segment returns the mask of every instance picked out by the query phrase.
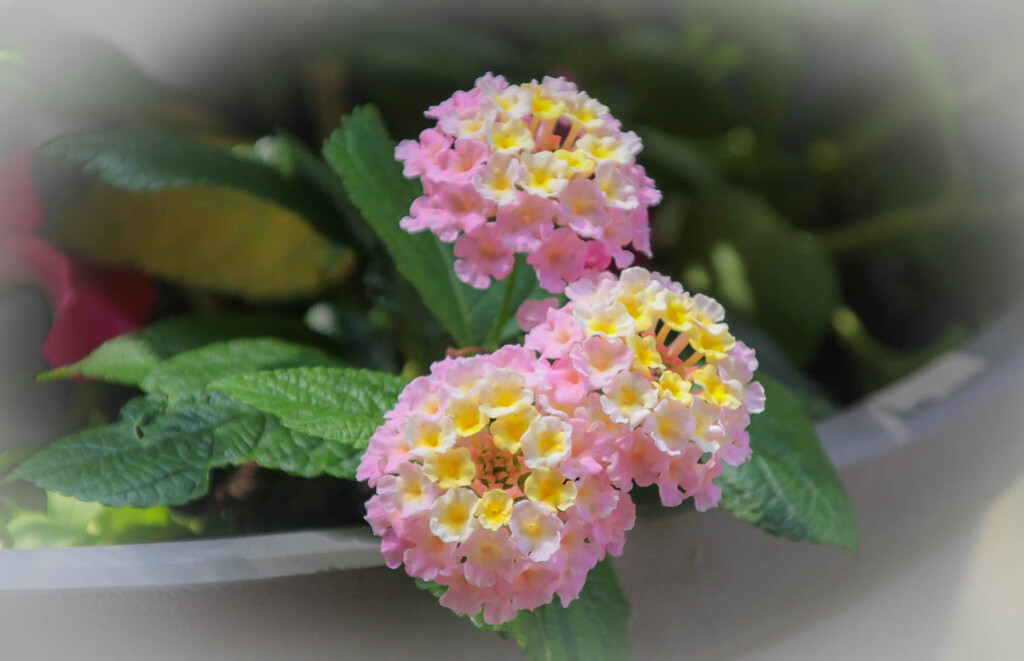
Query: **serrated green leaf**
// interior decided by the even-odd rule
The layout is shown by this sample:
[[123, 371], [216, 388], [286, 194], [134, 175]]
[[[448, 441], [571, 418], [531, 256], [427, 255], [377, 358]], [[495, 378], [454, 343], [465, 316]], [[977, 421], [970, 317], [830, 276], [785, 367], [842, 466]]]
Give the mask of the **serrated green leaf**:
[[339, 361], [319, 349], [272, 338], [244, 338], [211, 344], [178, 354], [155, 365], [140, 383], [141, 389], [148, 392], [156, 392], [175, 398], [203, 388], [217, 379], [232, 375], [280, 368], [317, 365], [328, 366], [340, 366]]
[[200, 141], [163, 129], [145, 126], [128, 126], [106, 131], [65, 135], [52, 140], [39, 149], [43, 155], [76, 167], [118, 189], [130, 191], [148, 191], [195, 186], [226, 187], [242, 191], [296, 212], [327, 237], [344, 242], [349, 238], [349, 231], [329, 193], [311, 181], [308, 163], [304, 160], [298, 168], [295, 160], [301, 157], [297, 143], [280, 138], [266, 138], [261, 148], [273, 151], [276, 167], [255, 157], [241, 158], [229, 148]]
[[363, 369], [310, 367], [279, 370], [239, 375], [216, 381], [210, 386], [277, 418], [285, 426], [298, 432], [365, 450], [369, 438], [383, 421], [384, 414], [394, 406], [407, 381], [401, 377]]
[[[400, 165], [394, 158], [394, 143], [374, 106], [361, 106], [343, 119], [340, 126], [324, 143], [324, 156], [341, 176], [350, 198], [382, 241], [394, 260], [400, 274], [411, 283], [451, 337], [462, 347], [483, 344], [494, 327], [504, 294], [503, 283], [497, 283], [486, 291], [476, 290], [458, 280], [453, 270], [454, 257], [451, 248], [429, 232], [409, 234], [399, 227], [400, 220], [408, 214], [411, 204], [421, 192], [420, 183], [405, 179]], [[523, 300], [540, 292], [529, 280], [534, 277], [531, 268], [521, 269], [511, 303], [513, 313]], [[508, 337], [507, 328], [502, 328], [502, 337]]]
[[605, 559], [591, 571], [580, 597], [565, 608], [557, 601], [530, 611], [520, 611], [515, 620], [497, 628], [515, 637], [523, 649], [524, 656], [531, 661], [625, 661], [632, 658], [629, 641], [628, 629], [631, 607], [620, 587], [616, 573], [610, 559]]
[[220, 393], [205, 392], [194, 394], [165, 409], [163, 399], [153, 396], [135, 402], [117, 423], [82, 431], [50, 444], [14, 469], [4, 481], [24, 480], [48, 490], [83, 500], [114, 506], [147, 507], [158, 505], [180, 505], [204, 495], [209, 488], [209, 472], [212, 468], [255, 461], [261, 465], [306, 477], [325, 474], [352, 479], [359, 455], [346, 445], [304, 435], [282, 426], [275, 418]]
[[157, 364], [178, 354], [212, 343], [247, 337], [272, 336], [307, 343], [323, 342], [324, 338], [290, 317], [265, 315], [240, 315], [215, 317], [183, 316], [163, 320], [133, 333], [120, 336], [104, 343], [81, 361], [40, 375], [38, 380], [43, 383], [74, 377], [86, 377], [126, 385], [139, 385]]
[[740, 519], [788, 540], [840, 545], [855, 551], [859, 546], [856, 516], [842, 483], [819, 441], [812, 422], [802, 407], [798, 396], [770, 377], [760, 374], [756, 377], [765, 387], [767, 395], [767, 410], [753, 417], [749, 430], [753, 456], [738, 468], [726, 466], [717, 482], [722, 488], [721, 506]]
[[815, 238], [792, 227], [765, 202], [749, 192], [726, 188], [697, 196], [686, 221], [681, 245], [686, 246], [688, 260], [687, 269], [702, 269], [712, 276], [713, 293], [718, 296], [730, 311], [739, 312], [765, 330], [795, 363], [802, 366], [813, 356], [829, 327], [831, 316], [841, 303], [838, 270], [831, 255]]

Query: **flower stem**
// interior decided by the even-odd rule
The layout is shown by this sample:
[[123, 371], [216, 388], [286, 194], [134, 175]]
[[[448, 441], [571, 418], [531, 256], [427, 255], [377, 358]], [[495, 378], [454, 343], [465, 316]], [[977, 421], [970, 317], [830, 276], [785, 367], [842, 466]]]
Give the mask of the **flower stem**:
[[502, 331], [505, 325], [510, 311], [512, 295], [516, 282], [518, 268], [514, 267], [506, 280], [505, 289], [496, 322], [488, 339], [487, 346], [492, 349], [496, 349], [501, 339]]

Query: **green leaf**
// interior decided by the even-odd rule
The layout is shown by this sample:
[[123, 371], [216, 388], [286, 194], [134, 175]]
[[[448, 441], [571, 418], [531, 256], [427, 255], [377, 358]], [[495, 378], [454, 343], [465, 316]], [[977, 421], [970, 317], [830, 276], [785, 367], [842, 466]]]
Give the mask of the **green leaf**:
[[295, 142], [277, 138], [262, 142], [260, 150], [249, 150], [255, 156], [266, 150], [278, 167], [257, 158], [241, 158], [229, 148], [196, 140], [167, 130], [144, 126], [128, 126], [106, 131], [72, 134], [56, 138], [39, 149], [43, 155], [76, 167], [118, 189], [130, 191], [149, 191], [196, 186], [227, 187], [245, 192], [296, 212], [326, 236], [337, 240], [347, 238], [348, 231], [332, 198], [322, 187], [311, 183], [307, 160], [296, 168], [296, 161], [301, 155]]
[[767, 395], [767, 410], [753, 417], [749, 430], [753, 456], [739, 468], [726, 466], [717, 482], [723, 488], [720, 505], [742, 520], [762, 528], [770, 533], [790, 540], [839, 545], [855, 551], [860, 547], [855, 513], [840, 479], [821, 445], [811, 421], [801, 406], [799, 397], [774, 379], [759, 373], [757, 378], [765, 387]]
[[212, 343], [247, 337], [272, 336], [308, 343], [323, 342], [324, 338], [290, 317], [265, 315], [238, 315], [213, 317], [184, 316], [163, 320], [138, 331], [109, 340], [79, 362], [44, 373], [38, 377], [39, 382], [44, 383], [75, 377], [86, 377], [126, 385], [140, 385], [150, 371], [159, 363], [178, 354]]
[[271, 338], [245, 338], [211, 344], [179, 354], [155, 365], [141, 382], [139, 387], [148, 392], [158, 392], [174, 398], [202, 389], [217, 379], [231, 375], [279, 368], [314, 365], [338, 366], [339, 362], [328, 354], [318, 349]]
[[352, 479], [360, 456], [349, 447], [300, 434], [281, 425], [276, 419], [218, 392], [195, 393], [169, 408], [160, 397], [152, 396], [131, 402], [123, 409], [121, 420], [115, 424], [84, 430], [48, 445], [12, 471], [3, 481], [25, 480], [43, 488], [86, 501], [94, 501], [113, 506], [148, 507], [158, 505], [180, 505], [204, 495], [209, 487], [209, 472], [212, 468], [255, 461], [261, 465], [306, 477], [326, 474]]
[[289, 209], [234, 188], [199, 186], [142, 191], [123, 191], [98, 182], [52, 214], [52, 239], [62, 247], [99, 263], [136, 269], [189, 288], [241, 296], [254, 301], [291, 299], [314, 296], [345, 278], [351, 271], [353, 253], [315, 231], [306, 219]]
[[624, 661], [632, 658], [628, 635], [628, 624], [631, 608], [619, 585], [618, 578], [610, 559], [605, 559], [590, 572], [580, 598], [570, 603], [568, 608], [563, 608], [557, 600], [532, 611], [521, 611], [514, 620], [498, 629], [513, 636], [523, 648], [524, 656], [531, 661]]
[[[399, 223], [421, 191], [420, 183], [403, 178], [401, 165], [394, 158], [394, 144], [377, 110], [372, 106], [362, 106], [343, 118], [340, 127], [325, 141], [324, 154], [327, 160], [341, 176], [350, 198], [382, 241], [394, 260], [400, 274], [412, 284], [445, 329], [461, 347], [483, 344], [495, 323], [504, 293], [502, 286], [493, 286], [486, 291], [476, 290], [458, 280], [453, 270], [454, 257], [451, 247], [429, 232], [411, 234], [400, 228]], [[530, 283], [532, 269], [525, 268], [511, 302], [513, 311], [523, 300], [539, 291]]]
[[[687, 247], [687, 272], [710, 273], [714, 292], [733, 314], [739, 313], [767, 331], [794, 362], [801, 365], [806, 364], [820, 344], [830, 325], [831, 316], [842, 302], [837, 268], [829, 252], [813, 237], [792, 227], [761, 199], [752, 194], [736, 189], [723, 189], [718, 192], [698, 196], [686, 221], [683, 238], [679, 244]], [[693, 279], [684, 272], [684, 281], [693, 286]]]
[[383, 421], [384, 414], [394, 406], [407, 381], [401, 377], [363, 369], [311, 367], [278, 370], [233, 376], [213, 383], [212, 387], [279, 419], [282, 425], [299, 432], [364, 450], [369, 438]]
[[[322, 157], [297, 139], [286, 134], [261, 137], [251, 148], [254, 157], [280, 171], [299, 185], [322, 192], [326, 200], [331, 202], [334, 212], [328, 220], [330, 226], [324, 227], [318, 218], [308, 218], [320, 232], [348, 246], [357, 247], [367, 252], [373, 249], [374, 235], [349, 200], [342, 181]], [[237, 147], [232, 151], [236, 156], [245, 153], [243, 147]]]

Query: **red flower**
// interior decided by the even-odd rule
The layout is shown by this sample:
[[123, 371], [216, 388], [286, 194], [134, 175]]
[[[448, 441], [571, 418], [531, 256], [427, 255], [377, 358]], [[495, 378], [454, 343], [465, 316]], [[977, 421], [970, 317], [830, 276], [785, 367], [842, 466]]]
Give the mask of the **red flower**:
[[21, 149], [0, 159], [0, 291], [23, 285], [38, 285], [46, 295], [53, 310], [54, 321], [41, 349], [42, 357], [53, 367], [69, 364], [86, 356], [99, 344], [115, 336], [137, 329], [146, 322], [154, 302], [155, 292], [149, 282], [140, 274], [120, 269], [99, 267], [68, 256], [35, 233], [42, 223], [42, 213], [31, 179], [29, 151]]

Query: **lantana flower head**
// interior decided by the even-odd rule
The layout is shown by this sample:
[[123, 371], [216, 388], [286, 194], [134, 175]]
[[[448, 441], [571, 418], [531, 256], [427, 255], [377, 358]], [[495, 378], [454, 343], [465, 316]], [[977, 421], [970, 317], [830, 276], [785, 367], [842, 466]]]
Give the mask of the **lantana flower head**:
[[578, 596], [589, 571], [608, 553], [619, 555], [636, 516], [632, 500], [601, 471], [580, 471], [578, 455], [586, 453], [585, 440], [562, 411], [537, 400], [552, 372], [551, 364], [523, 347], [507, 347], [489, 355], [445, 359], [432, 367], [431, 374], [411, 381], [372, 438], [357, 475], [377, 489], [367, 504], [367, 520], [382, 539], [382, 549], [389, 567], [404, 565], [409, 574], [447, 587], [441, 603], [462, 614], [482, 614], [489, 624], [510, 621], [518, 610], [535, 608], [551, 601], [556, 593], [565, 605]]
[[553, 402], [588, 438], [588, 454], [602, 463], [612, 484], [625, 491], [631, 487], [657, 485], [663, 505], [674, 506], [691, 496], [698, 511], [717, 505], [721, 491], [714, 483], [724, 464], [741, 465], [751, 454], [747, 429], [751, 416], [764, 410], [764, 389], [752, 379], [758, 363], [753, 351], [729, 332], [721, 305], [708, 296], [688, 294], [678, 283], [639, 267], [626, 268], [618, 277], [605, 273], [578, 281], [565, 289], [569, 302], [559, 308], [554, 299], [526, 304], [517, 316], [527, 332], [524, 345], [553, 360], [565, 383], [584, 383], [583, 405], [560, 401], [559, 382], [537, 396], [543, 401]]
[[764, 390], [753, 378], [758, 365], [753, 351], [729, 333], [721, 306], [710, 297], [687, 294], [679, 284], [635, 266], [617, 276], [605, 273], [577, 281], [565, 290], [569, 301], [560, 307], [555, 299], [527, 302], [516, 316], [526, 333], [524, 346], [507, 346], [491, 354], [447, 359], [433, 365], [430, 375], [411, 381], [372, 438], [357, 474], [377, 490], [367, 505], [367, 520], [382, 539], [382, 551], [392, 569], [404, 564], [408, 574], [447, 586], [442, 603], [463, 614], [482, 613], [490, 624], [511, 620], [517, 610], [545, 604], [557, 594], [565, 605], [577, 596], [590, 569], [607, 554], [620, 555], [635, 512], [627, 492], [634, 486], [657, 486], [663, 504], [675, 507], [690, 497], [701, 512], [718, 504], [720, 490], [714, 483], [724, 464], [741, 465], [751, 454], [747, 432], [750, 416], [764, 409]]
[[560, 294], [569, 282], [604, 271], [614, 262], [619, 269], [631, 265], [635, 251], [650, 256], [648, 209], [662, 197], [635, 158], [642, 146], [637, 134], [623, 130], [608, 108], [565, 79], [549, 77], [523, 85], [510, 85], [503, 77], [488, 74], [478, 79], [472, 90], [462, 91], [424, 113], [438, 123], [421, 133], [418, 140], [403, 140], [394, 151], [408, 177], [421, 177], [425, 194], [416, 200], [400, 225], [409, 232], [431, 230], [444, 242], [455, 242], [457, 277], [480, 290], [509, 275], [515, 253], [526, 253], [544, 289]]

